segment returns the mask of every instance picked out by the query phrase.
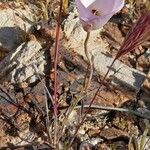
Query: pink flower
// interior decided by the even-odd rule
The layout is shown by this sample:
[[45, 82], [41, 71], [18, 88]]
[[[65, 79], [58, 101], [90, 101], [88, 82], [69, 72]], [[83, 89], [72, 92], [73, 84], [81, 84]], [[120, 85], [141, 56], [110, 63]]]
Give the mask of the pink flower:
[[99, 28], [105, 25], [114, 14], [121, 10], [124, 5], [124, 0], [76, 0], [76, 4], [78, 9], [79, 15], [80, 20], [85, 31], [94, 30]]

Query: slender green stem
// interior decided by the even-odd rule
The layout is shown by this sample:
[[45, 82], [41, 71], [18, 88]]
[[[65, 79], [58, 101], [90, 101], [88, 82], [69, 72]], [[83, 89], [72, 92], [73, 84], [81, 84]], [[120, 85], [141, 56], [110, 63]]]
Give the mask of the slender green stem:
[[114, 59], [111, 64], [104, 77], [102, 81], [99, 86], [99, 87], [96, 92], [90, 103], [88, 108], [86, 112], [85, 113], [85, 114], [82, 119], [82, 120], [78, 126], [74, 134], [72, 139], [69, 144], [67, 148], [67, 150], [71, 147], [72, 144], [79, 129], [84, 122], [85, 119], [90, 110], [93, 103], [96, 98], [96, 97], [98, 93], [101, 89], [103, 84], [107, 77], [111, 69], [117, 58], [114, 58]]
[[85, 83], [84, 87], [86, 89], [84, 89], [86, 93], [88, 88], [89, 88], [91, 81], [93, 73], [93, 66], [92, 57], [89, 55], [88, 48], [87, 48], [90, 35], [90, 32], [87, 32], [87, 34], [84, 44], [84, 51], [88, 61], [90, 65], [90, 75], [88, 79], [86, 77], [85, 79]]
[[[84, 51], [88, 61], [90, 64], [90, 75], [88, 79], [87, 78], [87, 74], [85, 77], [85, 81], [84, 85], [85, 84], [78, 97], [73, 101], [72, 102], [67, 111], [65, 115], [65, 117], [62, 123], [62, 125], [60, 131], [62, 131], [66, 123], [69, 116], [74, 109], [75, 107], [82, 98], [85, 93], [86, 91], [87, 93], [87, 90], [90, 84], [92, 78], [93, 72], [93, 63], [91, 57], [89, 55], [88, 48], [87, 50], [87, 45], [89, 40], [90, 34], [90, 32], [87, 32], [87, 35], [84, 42]], [[61, 137], [61, 133], [59, 133], [58, 136]]]

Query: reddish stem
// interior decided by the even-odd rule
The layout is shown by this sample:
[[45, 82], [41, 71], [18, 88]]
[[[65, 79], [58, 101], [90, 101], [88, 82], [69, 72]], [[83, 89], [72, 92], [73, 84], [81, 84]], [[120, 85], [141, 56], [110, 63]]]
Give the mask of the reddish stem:
[[93, 103], [96, 98], [97, 95], [101, 88], [109, 73], [113, 65], [117, 59], [117, 57], [115, 57], [111, 64], [104, 77], [102, 81], [99, 86], [99, 87], [94, 95], [94, 96], [91, 101], [87, 110], [85, 113], [85, 114], [82, 119], [82, 120], [79, 125], [78, 125], [76, 130], [73, 136], [73, 138], [69, 144], [68, 149], [70, 148], [72, 144], [79, 129], [84, 122], [85, 119], [90, 110], [91, 107]]
[[60, 3], [60, 6], [59, 13], [58, 17], [56, 29], [56, 33], [55, 44], [55, 52], [54, 67], [54, 115], [57, 116], [58, 101], [57, 98], [57, 71], [58, 57], [59, 42], [60, 33], [61, 21], [62, 4], [62, 0]]
[[54, 67], [54, 111], [55, 121], [54, 125], [55, 123], [54, 127], [55, 125], [55, 129], [54, 133], [55, 131], [54, 142], [54, 146], [56, 143], [57, 139], [56, 134], [57, 136], [57, 123], [58, 111], [58, 107], [57, 92], [57, 70], [58, 58], [59, 42], [60, 36], [61, 20], [62, 7], [63, 3], [62, 5], [62, 0], [60, 2], [60, 7], [58, 17], [56, 29], [56, 33], [55, 44], [55, 52]]

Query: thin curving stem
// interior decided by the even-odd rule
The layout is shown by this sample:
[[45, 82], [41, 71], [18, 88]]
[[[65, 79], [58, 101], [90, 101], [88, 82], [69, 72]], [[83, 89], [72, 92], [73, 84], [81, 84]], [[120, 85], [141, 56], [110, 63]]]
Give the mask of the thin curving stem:
[[87, 32], [87, 34], [84, 44], [84, 51], [88, 61], [90, 65], [90, 75], [88, 79], [87, 78], [86, 76], [85, 79], [84, 91], [87, 92], [87, 90], [89, 87], [92, 79], [93, 71], [93, 63], [92, 58], [89, 53], [88, 50], [87, 45], [89, 40], [90, 34], [90, 32]]

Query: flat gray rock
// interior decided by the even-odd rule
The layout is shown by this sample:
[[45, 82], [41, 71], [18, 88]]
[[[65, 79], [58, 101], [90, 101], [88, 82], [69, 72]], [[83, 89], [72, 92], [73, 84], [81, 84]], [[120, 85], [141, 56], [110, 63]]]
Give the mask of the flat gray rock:
[[[29, 31], [35, 16], [34, 17], [33, 8], [32, 10], [29, 6], [25, 5], [24, 8], [25, 9], [17, 8], [13, 9], [14, 6], [11, 7], [5, 6], [9, 8], [1, 9], [0, 10], [0, 47], [1, 47], [8, 50], [9, 51], [16, 49], [22, 42], [25, 35], [25, 33]], [[36, 12], [36, 9], [35, 10]]]
[[[39, 42], [35, 41], [28, 41], [30, 42], [23, 43], [14, 51], [9, 53], [0, 63], [0, 82], [7, 81], [11, 81], [11, 83], [20, 83], [28, 80], [34, 82], [35, 82], [36, 78], [37, 78], [35, 72], [33, 64], [34, 64], [39, 67], [38, 68], [39, 73], [43, 73], [44, 69], [45, 59], [43, 53], [45, 52], [41, 51], [41, 47], [42, 48]], [[34, 80], [33, 78], [34, 76]]]

